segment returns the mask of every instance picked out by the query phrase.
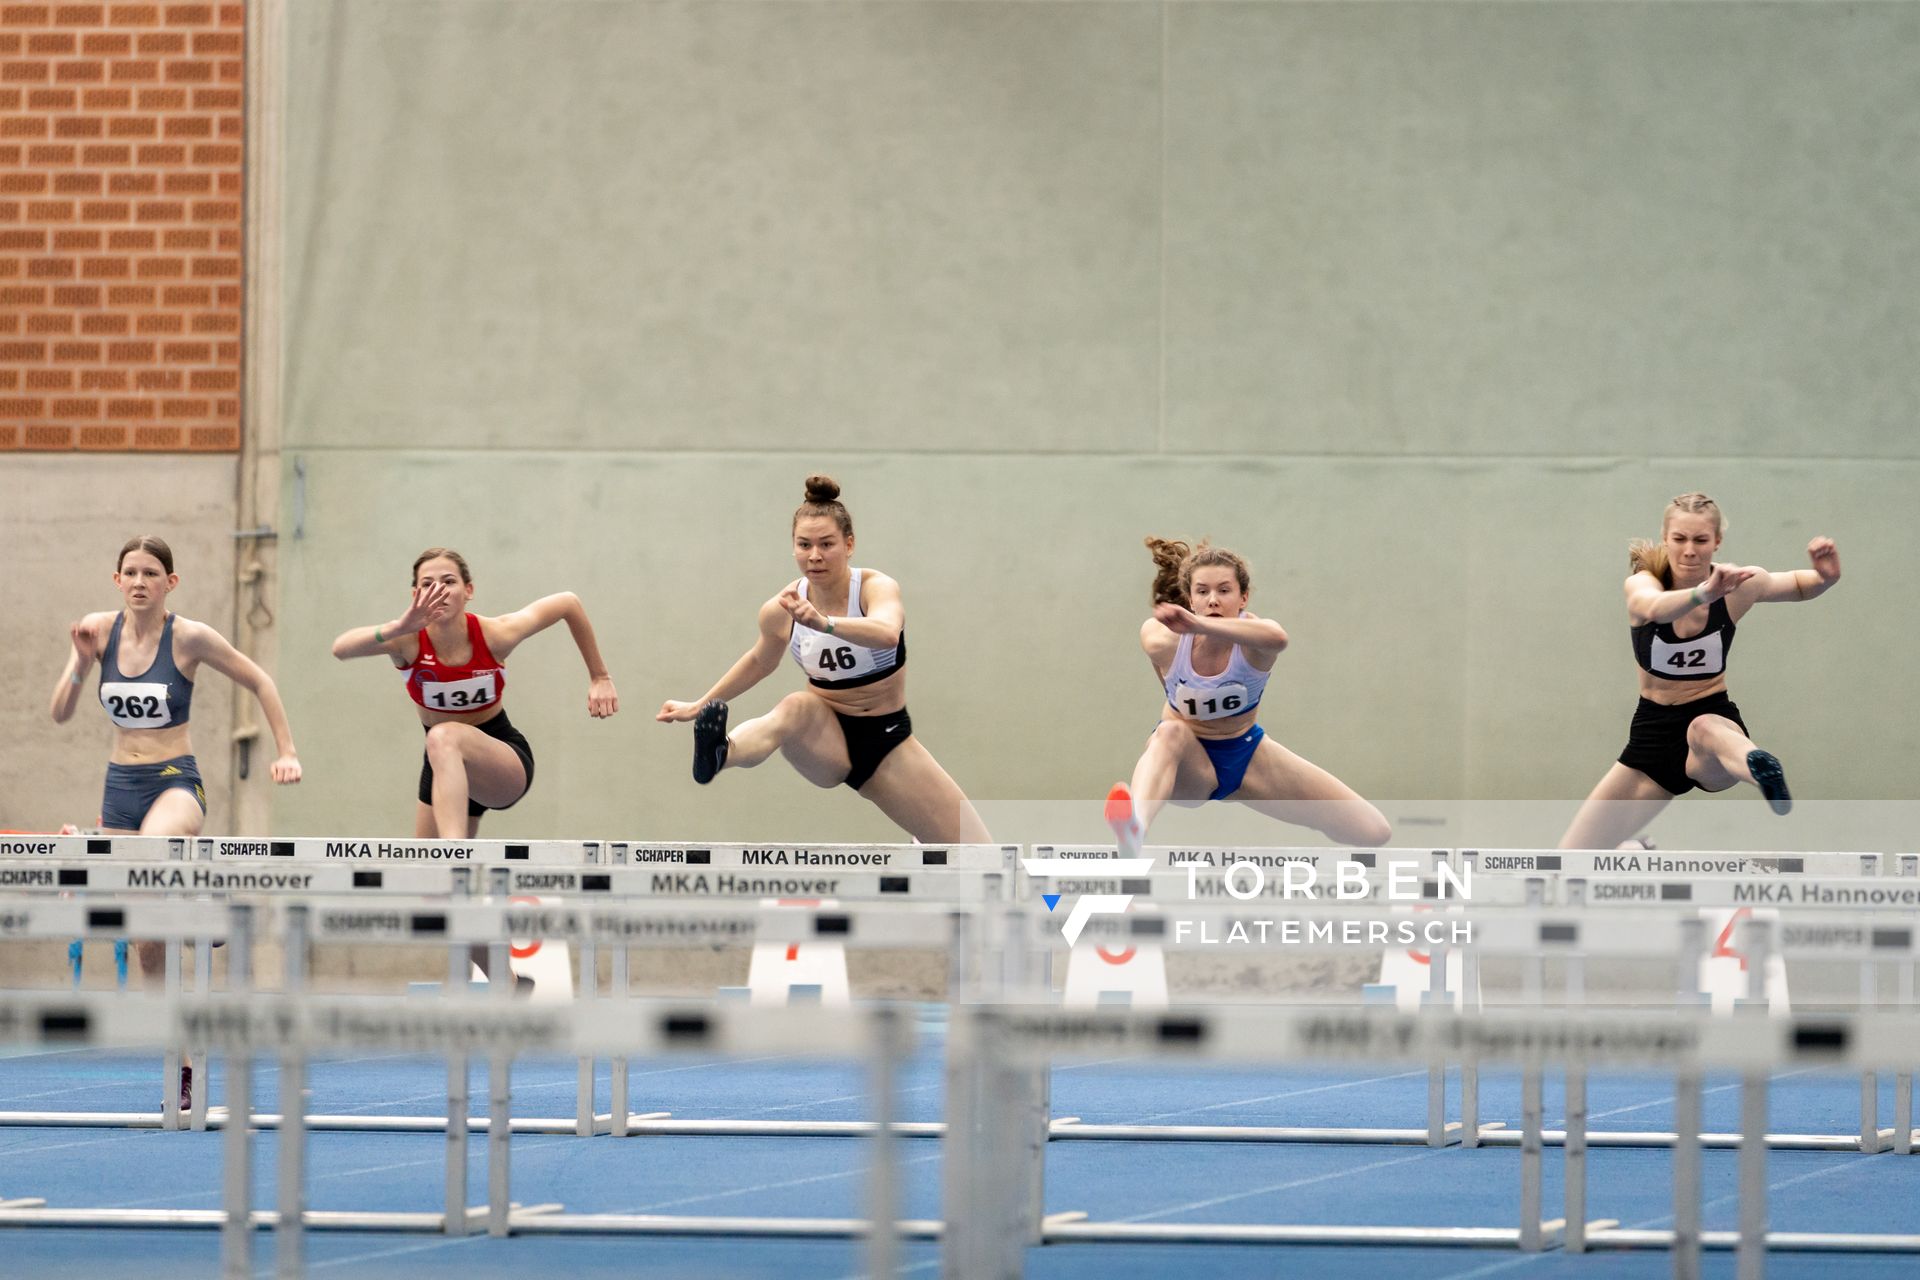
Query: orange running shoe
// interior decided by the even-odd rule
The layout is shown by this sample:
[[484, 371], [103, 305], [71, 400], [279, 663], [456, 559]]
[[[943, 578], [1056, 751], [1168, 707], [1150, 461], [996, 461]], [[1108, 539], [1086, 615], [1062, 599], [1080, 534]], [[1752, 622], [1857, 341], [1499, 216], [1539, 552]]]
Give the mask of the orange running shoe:
[[1140, 856], [1143, 833], [1137, 820], [1130, 790], [1126, 783], [1120, 782], [1111, 787], [1105, 802], [1104, 816], [1107, 823], [1114, 832], [1118, 846], [1118, 856], [1131, 859]]

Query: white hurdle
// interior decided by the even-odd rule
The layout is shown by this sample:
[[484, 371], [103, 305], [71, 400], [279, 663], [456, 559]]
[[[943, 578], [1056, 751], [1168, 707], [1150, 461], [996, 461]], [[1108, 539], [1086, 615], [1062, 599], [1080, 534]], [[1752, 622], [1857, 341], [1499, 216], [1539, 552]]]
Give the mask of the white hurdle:
[[[559, 1049], [582, 1056], [695, 1052], [725, 1056], [772, 1053], [855, 1058], [869, 1064], [878, 1115], [891, 1117], [897, 1065], [912, 1049], [913, 1029], [903, 1011], [887, 1005], [856, 1012], [744, 1009], [694, 1004], [667, 1007], [595, 999], [564, 1007], [469, 995], [430, 1002], [407, 998], [237, 995], [157, 1000], [115, 995], [9, 994], [0, 997], [0, 1041], [66, 1047], [143, 1048], [166, 1044], [223, 1052], [238, 1065], [266, 1052], [301, 1058], [329, 1051], [398, 1051], [498, 1057]], [[445, 1222], [437, 1215], [354, 1212], [321, 1214], [289, 1207], [300, 1200], [298, 1167], [282, 1164], [281, 1211], [257, 1212], [251, 1208], [247, 1116], [243, 1090], [225, 1144], [224, 1208], [217, 1210], [68, 1210], [19, 1205], [0, 1208], [0, 1226], [148, 1226], [221, 1230], [224, 1276], [252, 1276], [247, 1238], [254, 1227], [280, 1227], [279, 1275], [299, 1275], [299, 1237], [296, 1228], [438, 1230], [465, 1224], [474, 1213], [462, 1203], [451, 1206]], [[515, 1208], [506, 1163], [490, 1164], [485, 1221], [490, 1234], [592, 1232], [846, 1237], [867, 1239], [869, 1270], [886, 1275], [898, 1264], [898, 1231], [931, 1236], [939, 1224], [897, 1220], [898, 1162], [886, 1124], [876, 1132], [867, 1219], [787, 1219], [565, 1214], [552, 1205]], [[465, 1163], [464, 1145], [448, 1143], [448, 1168]]]
[[[1599, 851], [1153, 849], [1155, 871], [1125, 878], [1103, 871], [1092, 853], [1073, 874], [1025, 876], [1012, 846], [699, 845], [622, 842], [251, 841], [30, 837], [31, 851], [1, 848], [0, 911], [0, 936], [236, 938], [229, 973], [245, 989], [254, 939], [287, 938], [289, 1000], [330, 1001], [304, 994], [307, 941], [438, 944], [450, 957], [448, 1001], [463, 1010], [466, 948], [487, 945], [503, 960], [508, 937], [573, 947], [582, 958], [583, 1007], [627, 1009], [630, 949], [739, 945], [839, 955], [851, 947], [941, 948], [952, 958], [950, 995], [994, 1000], [1042, 981], [1060, 929], [1036, 894], [1129, 894], [1138, 910], [1089, 920], [1084, 942], [1162, 952], [1203, 946], [1178, 923], [1392, 921], [1398, 908], [1387, 862], [1407, 856], [1419, 895], [1437, 898], [1450, 870], [1471, 876], [1471, 899], [1436, 918], [1473, 927], [1471, 943], [1435, 946], [1428, 980], [1437, 1006], [1454, 952], [1473, 991], [1481, 957], [1521, 957], [1525, 998], [1544, 1004], [1547, 960], [1563, 961], [1568, 1010], [1489, 1015], [1432, 1008], [1400, 1022], [1381, 1012], [1258, 1010], [1258, 1019], [1336, 1018], [1335, 1028], [1420, 1026], [1418, 1060], [1429, 1067], [1428, 1126], [1403, 1130], [1268, 1130], [1235, 1126], [1095, 1126], [1051, 1118], [1038, 1041], [1051, 1051], [1117, 1034], [1073, 1011], [1046, 1011], [1051, 1030], [993, 1063], [950, 1057], [948, 1124], [901, 1125], [884, 1101], [874, 1120], [810, 1123], [705, 1121], [631, 1112], [625, 1041], [615, 1044], [612, 1111], [594, 1114], [593, 1056], [581, 1056], [580, 1113], [567, 1121], [513, 1121], [508, 1108], [511, 1064], [519, 1052], [601, 1042], [567, 1037], [528, 1047], [447, 1041], [449, 1113], [408, 1127], [445, 1129], [448, 1150], [446, 1211], [393, 1227], [462, 1232], [480, 1224], [466, 1194], [466, 1052], [489, 1057], [488, 1147], [487, 1231], [646, 1231], [650, 1223], [513, 1208], [508, 1157], [511, 1132], [861, 1134], [887, 1145], [900, 1136], [950, 1134], [948, 1189], [995, 1181], [1022, 1240], [1163, 1238], [1149, 1232], [1094, 1236], [1040, 1216], [1044, 1144], [1049, 1138], [1403, 1142], [1521, 1147], [1520, 1227], [1457, 1229], [1446, 1243], [1674, 1248], [1681, 1260], [1700, 1246], [1914, 1250], [1913, 1237], [1770, 1235], [1750, 1185], [1769, 1147], [1912, 1152], [1911, 1042], [1876, 1030], [1901, 1018], [1756, 1018], [1748, 1007], [1721, 1023], [1780, 1052], [1778, 1036], [1804, 1030], [1795, 1062], [1898, 1072], [1894, 1129], [1879, 1128], [1872, 1074], [1863, 1075], [1861, 1131], [1845, 1135], [1767, 1134], [1763, 1067], [1718, 1059], [1722, 1030], [1695, 1036], [1700, 960], [1715, 940], [1701, 912], [1741, 913], [1731, 936], [1752, 962], [1743, 999], [1757, 1001], [1768, 967], [1799, 958], [1860, 963], [1862, 1003], [1877, 1004], [1879, 967], [1895, 964], [1902, 1004], [1912, 1004], [1920, 879], [1881, 875], [1891, 860], [1872, 854], [1624, 854]], [[1658, 1019], [1713, 1051], [1631, 1057], [1631, 1064], [1673, 1069], [1680, 1085], [1674, 1134], [1588, 1133], [1584, 1105], [1586, 1067], [1614, 1062], [1610, 1052], [1508, 1051], [1511, 1025], [1582, 1033], [1590, 1017], [1648, 1031]], [[1584, 1158], [1588, 1145], [1671, 1145], [1675, 1150], [1675, 1230], [1637, 1234], [1586, 1220]], [[225, 1117], [230, 1168], [244, 1168], [247, 1123], [281, 1126], [280, 1250], [297, 1255], [301, 1226], [332, 1225], [299, 1203], [303, 1131], [328, 1117], [251, 1117], [244, 1054], [281, 1051], [289, 1096], [297, 1099], [307, 1054], [273, 1044], [239, 1052], [229, 1096], [241, 1122]], [[1583, 1009], [1589, 964], [1626, 956], [1671, 958], [1678, 1011], [1617, 1016]], [[1739, 1149], [1744, 1193], [1741, 1233], [1700, 1232], [1698, 1154], [1707, 1145]], [[1748, 1074], [1740, 1134], [1700, 1133], [1699, 1077], [1723, 1066]], [[1474, 1073], [1482, 1063], [1519, 1065], [1524, 1099], [1519, 1129], [1479, 1124]], [[1441, 1242], [1403, 1229], [1330, 1228], [1325, 1238], [1282, 1227], [1178, 1238]], [[1550, 1222], [1540, 1212], [1542, 1147], [1565, 1147], [1568, 1213]], [[1287, 868], [1359, 863], [1349, 899], [1303, 889]], [[1543, 1129], [1540, 1073], [1549, 1065], [1568, 1070], [1566, 1130]], [[1261, 887], [1243, 894], [1223, 888], [1221, 860], [1243, 853], [1268, 858]], [[1443, 1083], [1449, 1063], [1462, 1069], [1462, 1119], [1447, 1118]], [[598, 996], [593, 961], [597, 948], [612, 947], [612, 1001]], [[1225, 1010], [1222, 1024], [1170, 1014], [1174, 1049], [1193, 1026], [1227, 1027], [1242, 1011]], [[1377, 939], [1275, 946], [1379, 953]], [[501, 983], [484, 1007], [503, 1014], [525, 1010]], [[31, 933], [8, 932], [14, 902], [39, 921]], [[764, 902], [793, 896], [817, 905], [770, 912]], [[1112, 846], [1040, 846], [1053, 854]], [[249, 1221], [229, 1204], [222, 1226]], [[204, 1049], [208, 1036], [167, 1038]], [[975, 1241], [966, 1257], [999, 1256]], [[875, 1221], [896, 1216], [883, 1199]]]
[[[1669, 1070], [1695, 1077], [1709, 1070], [1738, 1070], [1750, 1096], [1762, 1090], [1769, 1070], [1789, 1066], [1868, 1070], [1912, 1062], [1920, 1051], [1920, 1018], [1884, 1014], [1717, 1018], [1701, 1010], [1636, 1013], [1537, 1010], [1413, 1015], [1375, 1009], [1285, 1011], [1231, 1008], [1168, 1012], [980, 1005], [959, 1012], [949, 1034], [950, 1062], [984, 1084], [950, 1099], [951, 1137], [946, 1155], [944, 1275], [1019, 1277], [1027, 1244], [1058, 1241], [1161, 1241], [1407, 1245], [1510, 1245], [1533, 1251], [1552, 1244], [1564, 1223], [1540, 1221], [1536, 1165], [1523, 1175], [1521, 1222], [1517, 1228], [1122, 1223], [1086, 1221], [1077, 1212], [1040, 1219], [1024, 1193], [1030, 1151], [1016, 1111], [977, 1104], [1004, 1075], [1042, 1068], [1061, 1058], [1151, 1056], [1224, 1063], [1316, 1062], [1437, 1064], [1464, 1060], [1531, 1070], [1566, 1064]], [[1740, 1229], [1736, 1232], [1591, 1230], [1586, 1241], [1596, 1246], [1673, 1248], [1677, 1270], [1696, 1269], [1699, 1246], [1737, 1247], [1742, 1277], [1757, 1276], [1765, 1248], [1920, 1253], [1920, 1234], [1770, 1233], [1765, 1229], [1765, 1145], [1755, 1127], [1765, 1110], [1748, 1107], [1740, 1163]], [[1675, 1224], [1698, 1224], [1700, 1192], [1698, 1182], [1676, 1176]], [[1675, 1171], [1698, 1168], [1697, 1134], [1683, 1133]], [[1538, 1112], [1529, 1113], [1529, 1142], [1538, 1145]]]

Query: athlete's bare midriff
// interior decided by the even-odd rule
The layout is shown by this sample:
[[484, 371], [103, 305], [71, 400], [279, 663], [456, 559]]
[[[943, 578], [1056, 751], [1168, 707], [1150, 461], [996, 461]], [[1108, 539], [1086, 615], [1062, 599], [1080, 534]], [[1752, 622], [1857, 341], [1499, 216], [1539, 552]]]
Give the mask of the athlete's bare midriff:
[[429, 727], [444, 723], [460, 723], [472, 725], [484, 724], [504, 713], [504, 701], [493, 703], [483, 714], [466, 714], [434, 710], [416, 706], [422, 725]]
[[1228, 717], [1210, 720], [1199, 720], [1190, 718], [1174, 710], [1172, 706], [1163, 701], [1161, 720], [1184, 723], [1199, 738], [1211, 740], [1225, 740], [1240, 737], [1250, 731], [1258, 719], [1258, 708]]
[[818, 696], [838, 713], [858, 717], [886, 715], [902, 709], [906, 706], [904, 669], [900, 669], [873, 683], [850, 688], [827, 688], [809, 683], [806, 690]]
[[155, 763], [192, 754], [189, 724], [181, 724], [152, 729], [134, 729], [116, 728], [114, 743], [109, 758], [112, 763], [124, 765], [139, 765]]

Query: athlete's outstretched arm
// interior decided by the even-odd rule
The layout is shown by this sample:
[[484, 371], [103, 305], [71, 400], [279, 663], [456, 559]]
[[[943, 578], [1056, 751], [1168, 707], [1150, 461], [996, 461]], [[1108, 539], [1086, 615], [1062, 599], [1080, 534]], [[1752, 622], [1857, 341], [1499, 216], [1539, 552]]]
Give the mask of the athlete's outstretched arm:
[[71, 644], [69, 659], [53, 692], [50, 704], [50, 715], [56, 723], [65, 723], [73, 714], [81, 695], [81, 688], [86, 674], [100, 654], [101, 646], [98, 631], [102, 619], [112, 615], [95, 613], [87, 616], [71, 624], [69, 629]]
[[270, 768], [271, 778], [278, 783], [297, 783], [302, 775], [288, 719], [274, 681], [257, 663], [236, 649], [212, 627], [180, 620], [175, 629], [175, 646], [191, 659], [211, 667], [255, 695], [275, 740], [277, 755]]
[[1753, 568], [1714, 563], [1706, 580], [1692, 588], [1664, 589], [1656, 576], [1646, 571], [1636, 572], [1624, 581], [1624, 591], [1630, 616], [1638, 623], [1668, 623], [1680, 618], [1695, 608], [1731, 594], [1761, 571]]
[[1754, 602], [1794, 602], [1814, 599], [1823, 594], [1841, 579], [1841, 567], [1836, 544], [1829, 537], [1815, 537], [1807, 548], [1812, 568], [1773, 573], [1756, 567], [1746, 590]]
[[354, 628], [337, 637], [332, 646], [332, 655], [341, 660], [380, 655], [398, 657], [397, 641], [410, 637], [429, 623], [444, 615], [451, 607], [451, 593], [444, 583], [434, 582], [415, 589], [408, 609], [397, 619], [376, 625]]
[[1197, 614], [1177, 604], [1164, 602], [1153, 607], [1154, 620], [1174, 635], [1189, 633], [1216, 638], [1265, 656], [1276, 656], [1289, 644], [1287, 633], [1276, 621], [1251, 615], [1245, 618], [1217, 618]]
[[590, 716], [601, 718], [610, 716], [618, 710], [617, 692], [599, 650], [593, 629], [580, 599], [573, 592], [561, 592], [536, 600], [520, 610], [491, 619], [489, 646], [501, 663], [524, 640], [564, 619], [585, 664], [590, 678], [588, 706]]
[[764, 603], [758, 614], [759, 635], [753, 647], [737, 660], [713, 687], [699, 699], [688, 702], [668, 700], [656, 715], [656, 720], [664, 722], [693, 720], [709, 701], [730, 702], [777, 670], [781, 655], [789, 639], [793, 619], [778, 597]]

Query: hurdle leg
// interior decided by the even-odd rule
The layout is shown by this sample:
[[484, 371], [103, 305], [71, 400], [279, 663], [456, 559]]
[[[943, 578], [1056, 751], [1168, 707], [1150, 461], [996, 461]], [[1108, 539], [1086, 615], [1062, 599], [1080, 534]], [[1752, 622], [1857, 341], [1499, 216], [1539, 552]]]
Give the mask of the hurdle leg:
[[[611, 1134], [623, 1138], [629, 1135], [630, 1109], [628, 1059], [623, 1055], [612, 1058], [610, 1063], [611, 1111]], [[624, 1002], [629, 993], [628, 963], [629, 959], [628, 948], [623, 944], [617, 944], [612, 951], [610, 982], [615, 1000]]]
[[[595, 1058], [582, 1056], [577, 1063], [576, 1104], [576, 1136], [594, 1136], [598, 1130], [595, 1106]], [[597, 960], [593, 941], [589, 938], [581, 941], [577, 948], [580, 975], [578, 998], [585, 1000], [594, 999], [597, 989]]]
[[[1428, 1145], [1431, 1149], [1448, 1146], [1446, 1095], [1446, 1064], [1442, 1062], [1429, 1065], [1427, 1111]], [[1445, 982], [1448, 953], [1446, 948], [1435, 944], [1429, 950], [1429, 988], [1423, 995], [1423, 1005], [1428, 1010], [1443, 1008], [1452, 1013]]]
[[974, 1188], [974, 1168], [980, 1156], [975, 1128], [979, 1115], [977, 1025], [983, 1013], [971, 1006], [955, 1005], [950, 1013], [945, 1061], [945, 1129], [942, 1147], [942, 1198], [941, 1273], [944, 1278], [973, 1275], [972, 1265], [980, 1252], [980, 1221], [971, 1211]]
[[893, 1005], [875, 1010], [875, 1040], [869, 1065], [872, 1103], [876, 1121], [871, 1148], [869, 1196], [868, 1275], [875, 1277], [894, 1277], [900, 1262], [899, 1219], [899, 1138], [895, 1131], [902, 1011]]
[[1895, 1079], [1894, 1120], [1893, 1149], [1896, 1154], [1911, 1155], [1913, 1151], [1913, 1076], [1909, 1073], [1897, 1073]]
[[[304, 1267], [304, 1193], [306, 1130], [306, 1054], [289, 1049], [281, 1054], [281, 1116], [278, 1133], [278, 1223], [276, 1231], [276, 1269], [279, 1276], [298, 1276]], [[303, 993], [307, 985], [308, 951], [307, 906], [296, 904], [287, 905], [284, 941], [283, 988], [289, 998]]]
[[[170, 1046], [165, 1051], [163, 1073], [162, 1126], [165, 1130], [179, 1130], [182, 1122], [178, 1101], [183, 1063], [183, 1052], [176, 1046]], [[164, 991], [169, 1002], [177, 1001], [181, 994], [182, 978], [181, 942], [171, 938], [165, 945], [164, 974]]]
[[[1469, 1148], [1479, 1147], [1478, 1072], [1477, 1062], [1469, 1061], [1460, 1066], [1461, 1146]], [[1484, 1003], [1480, 998], [1479, 969], [1479, 954], [1476, 948], [1468, 947], [1462, 951], [1462, 1007], [1471, 1007], [1476, 1013], [1484, 1009]]]
[[947, 1109], [948, 1123], [944, 1150], [942, 1274], [972, 1280], [1003, 1280], [1020, 1275], [1026, 1241], [1017, 1229], [1018, 1204], [1009, 1205], [1009, 1181], [1001, 1174], [1012, 1159], [1008, 1131], [1021, 1125], [1023, 1110], [1001, 1104], [1014, 1080], [1003, 1067], [993, 1010], [966, 1008], [959, 1010], [949, 1028]]
[[[1863, 1154], [1876, 1154], [1888, 1149], [1878, 1127], [1878, 1100], [1877, 1073], [1867, 1070], [1861, 1076], [1860, 1115], [1860, 1148]], [[1861, 961], [1860, 976], [1860, 1007], [1863, 1013], [1873, 1010], [1878, 1005], [1877, 984], [1877, 967], [1873, 961]]]
[[[211, 1089], [210, 1053], [204, 1049], [188, 1059], [196, 1066], [196, 1086], [192, 1091], [190, 1115], [190, 1128], [196, 1132], [203, 1132], [206, 1127], [209, 1094]], [[212, 994], [211, 948], [207, 938], [195, 939], [194, 975], [196, 991], [201, 994]]]
[[[1584, 1252], [1586, 1247], [1587, 1197], [1587, 1078], [1584, 1065], [1574, 1061], [1565, 1068], [1563, 1082], [1565, 1098], [1565, 1135], [1562, 1156], [1564, 1174], [1563, 1211], [1565, 1222], [1564, 1248], [1570, 1252]], [[1569, 1007], [1581, 1006], [1585, 1000], [1585, 956], [1576, 952], [1565, 959], [1565, 999]]]
[[1741, 1086], [1742, 1137], [1738, 1155], [1738, 1206], [1739, 1226], [1736, 1265], [1736, 1280], [1763, 1280], [1766, 1267], [1766, 1234], [1768, 1225], [1766, 1128], [1768, 1115], [1768, 1075], [1764, 1072], [1744, 1074]]
[[1023, 1154], [1027, 1162], [1026, 1216], [1029, 1241], [1035, 1244], [1044, 1243], [1045, 1168], [1048, 1146], [1051, 1139], [1051, 1064], [1042, 1064], [1026, 1073], [1030, 1091], [1031, 1110], [1024, 1136]]
[[[1911, 1072], [1898, 1072], [1895, 1077], [1895, 1108], [1893, 1146], [1895, 1152], [1902, 1155], [1911, 1155], [1913, 1150], [1912, 1133], [1913, 1076]], [[1897, 965], [1897, 1003], [1902, 1010], [1911, 1011], [1914, 1001], [1914, 969], [1912, 961], [1904, 959]]]
[[[467, 1188], [469, 1115], [470, 1104], [467, 1054], [455, 1052], [448, 1054], [445, 1192], [445, 1235], [462, 1237], [468, 1233]], [[458, 997], [469, 989], [469, 961], [466, 944], [455, 944], [450, 947], [447, 986], [449, 994]]]
[[972, 932], [968, 925], [968, 916], [964, 913], [955, 913], [950, 919], [950, 934], [948, 987], [950, 1003], [957, 1003], [972, 998], [976, 973], [973, 956]]
[[[510, 1099], [512, 1056], [504, 1051], [489, 1054], [490, 1120], [488, 1138], [488, 1169], [489, 1193], [488, 1234], [496, 1239], [509, 1235], [511, 1110]], [[490, 975], [490, 992], [495, 1000], [511, 1000], [514, 982], [509, 962], [508, 945], [504, 940], [491, 943], [490, 960]]]
[[[987, 1106], [984, 1111], [989, 1159], [983, 1171], [994, 1185], [982, 1202], [987, 1206], [986, 1218], [992, 1229], [994, 1252], [987, 1275], [1019, 1278], [1023, 1273], [1025, 1250], [1029, 1243], [1040, 1238], [1042, 1222], [1023, 1223], [1028, 1204], [1021, 1188], [1029, 1179], [1004, 1179], [1002, 1171], [1022, 1168], [1030, 1142], [1039, 1151], [1045, 1150], [1027, 1129], [1030, 1112], [1025, 1106]], [[1024, 1064], [1007, 1064], [996, 1039], [988, 1063], [988, 1099], [1019, 1099], [1021, 1086], [1032, 1069]]]
[[1699, 1280], [1701, 1270], [1702, 1150], [1700, 1138], [1702, 1119], [1702, 1080], [1698, 1074], [1682, 1073], [1675, 1079], [1675, 1116], [1676, 1136], [1672, 1166], [1674, 1211], [1673, 1274], [1676, 1280]]
[[1543, 1247], [1542, 1219], [1543, 1199], [1543, 1139], [1542, 1069], [1531, 1063], [1522, 1072], [1522, 1105], [1523, 1121], [1521, 1175], [1521, 1219], [1519, 1227], [1519, 1248], [1524, 1252], [1539, 1252]]
[[[251, 1090], [252, 1054], [245, 1049], [227, 1055], [226, 1097], [228, 1113], [223, 1142], [223, 1195], [225, 1214], [222, 1230], [222, 1273], [226, 1280], [249, 1280], [253, 1273], [251, 1257]], [[233, 923], [228, 939], [228, 990], [243, 994], [250, 985], [251, 908], [237, 903], [230, 908]], [[196, 1121], [201, 1120], [202, 1101], [197, 1090], [195, 1100]]]
[[1565, 1074], [1565, 1142], [1563, 1151], [1565, 1236], [1563, 1247], [1570, 1252], [1584, 1252], [1586, 1248], [1587, 1202], [1587, 1077], [1583, 1067], [1569, 1067]]

